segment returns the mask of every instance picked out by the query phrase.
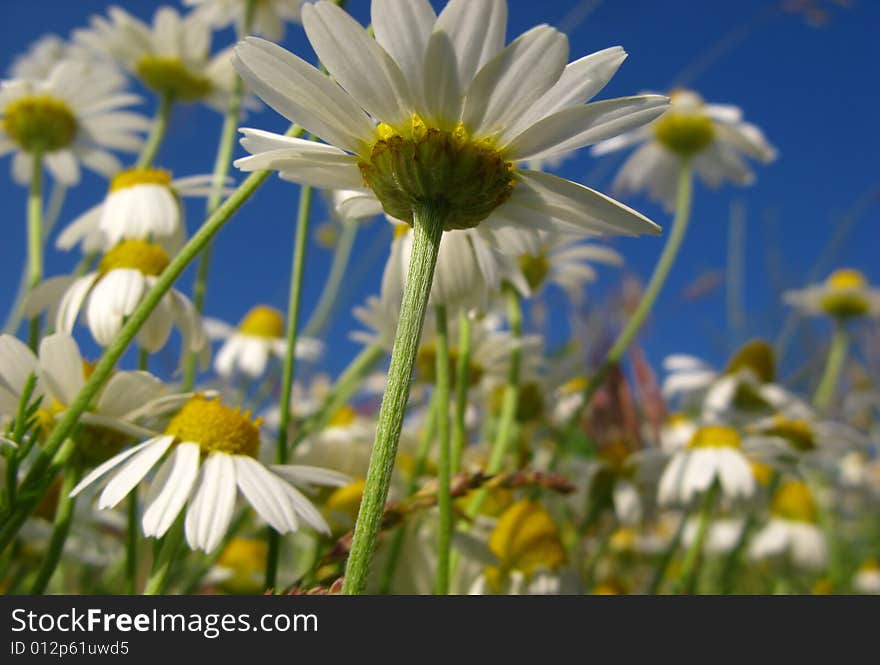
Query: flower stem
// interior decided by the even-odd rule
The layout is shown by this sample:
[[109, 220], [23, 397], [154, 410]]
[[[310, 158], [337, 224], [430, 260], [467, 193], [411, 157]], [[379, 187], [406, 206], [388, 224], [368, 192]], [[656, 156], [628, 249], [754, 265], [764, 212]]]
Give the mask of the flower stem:
[[[299, 317], [305, 259], [305, 250], [308, 237], [308, 230], [313, 189], [309, 186], [301, 186], [293, 255], [286, 327], [286, 343], [279, 403], [280, 415], [275, 458], [276, 464], [286, 464], [288, 456], [288, 428], [290, 420], [290, 403], [295, 372], [296, 356], [295, 351], [298, 335]], [[280, 535], [274, 529], [268, 528], [268, 549], [265, 585], [268, 590], [275, 587], [280, 546]]]
[[[511, 444], [516, 421], [516, 414], [520, 393], [520, 374], [522, 359], [521, 339], [522, 335], [522, 308], [519, 293], [511, 284], [505, 283], [503, 289], [507, 298], [508, 314], [513, 346], [510, 354], [507, 379], [503, 399], [497, 434], [491, 450], [486, 473], [492, 475], [500, 471]], [[488, 489], [483, 487], [475, 495], [468, 507], [467, 514], [472, 517], [478, 514], [481, 507], [488, 495]]]
[[410, 381], [431, 288], [445, 217], [444, 211], [433, 205], [425, 203], [414, 209], [414, 242], [392, 354], [386, 387], [379, 413], [376, 439], [371, 455], [364, 493], [356, 524], [342, 591], [347, 594], [359, 594], [364, 591], [383, 515], [410, 389]]
[[[54, 457], [98, 392], [110, 377], [116, 364], [158, 304], [191, 262], [204, 247], [263, 183], [270, 176], [270, 171], [258, 171], [246, 178], [231, 196], [206, 220], [202, 226], [186, 244], [157, 279], [153, 287], [144, 297], [136, 309], [127, 319], [116, 338], [107, 348], [83, 387], [51, 432], [20, 486], [20, 500], [13, 514], [5, 521], [0, 529], [0, 553], [10, 544], [32, 508], [42, 497], [49, 480], [46, 475]], [[287, 135], [301, 135], [302, 129], [292, 126]]]
[[612, 368], [619, 362], [637, 334], [651, 310], [663, 286], [674, 263], [684, 239], [690, 218], [692, 198], [692, 171], [689, 162], [682, 162], [678, 180], [676, 212], [671, 231], [645, 291], [633, 314], [611, 348], [606, 357], [585, 388], [583, 401], [571, 418], [570, 425], [575, 425], [597, 391], [604, 383]]
[[317, 305], [304, 330], [305, 335], [315, 336], [320, 335], [338, 304], [337, 297], [350, 258], [358, 228], [358, 221], [347, 221], [342, 225], [342, 230], [335, 247], [330, 271]]
[[53, 529], [46, 552], [30, 592], [34, 595], [43, 594], [60, 561], [69, 531], [73, 516], [76, 499], [69, 495], [79, 481], [80, 473], [79, 465], [74, 464], [68, 468], [64, 476], [59, 493], [54, 519]]
[[437, 568], [434, 587], [435, 595], [447, 595], [449, 590], [451, 538], [453, 518], [451, 494], [449, 405], [450, 401], [450, 358], [448, 336], [447, 311], [445, 306], [437, 306], [435, 310], [436, 320], [436, 380], [437, 402], [436, 416], [439, 443], [438, 486], [437, 492], [439, 516], [437, 549]]
[[470, 364], [472, 329], [472, 321], [463, 307], [459, 313], [459, 329], [458, 354], [455, 378], [455, 417], [453, 425], [450, 471], [453, 475], [460, 470], [462, 457], [467, 435], [466, 423], [467, 399], [470, 379], [469, 374]]
[[[41, 282], [43, 275], [43, 244], [42, 217], [42, 198], [43, 164], [42, 154], [37, 152], [32, 155], [32, 169], [27, 208], [28, 236], [28, 293]], [[39, 341], [40, 323], [39, 314], [31, 319], [29, 329], [29, 346], [35, 353]]]
[[656, 567], [649, 586], [645, 593], [648, 595], [656, 595], [665, 577], [668, 568], [680, 544], [689, 514], [686, 513], [682, 515], [681, 520], [675, 532], [666, 549], [664, 550]]
[[824, 372], [813, 398], [814, 407], [821, 412], [827, 411], [833, 399], [848, 352], [849, 336], [843, 323], [836, 323], [833, 334]]
[[142, 150], [136, 163], [136, 168], [149, 168], [153, 163], [167, 131], [171, 110], [173, 103], [170, 95], [161, 95], [159, 98], [159, 103], [149, 136]]
[[159, 595], [164, 593], [168, 583], [171, 569], [183, 540], [184, 518], [182, 514], [163, 538], [159, 541], [158, 553], [154, 561], [151, 573], [144, 590], [144, 595]]
[[700, 511], [697, 531], [693, 542], [687, 552], [684, 560], [677, 590], [679, 593], [692, 594], [696, 586], [698, 567], [711, 519], [711, 514], [720, 488], [717, 478], [710, 488], [705, 493]]

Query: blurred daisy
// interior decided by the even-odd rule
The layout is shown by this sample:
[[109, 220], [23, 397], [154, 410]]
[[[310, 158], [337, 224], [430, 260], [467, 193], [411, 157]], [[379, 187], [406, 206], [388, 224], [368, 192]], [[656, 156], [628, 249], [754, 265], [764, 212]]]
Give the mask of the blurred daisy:
[[[371, 8], [375, 38], [333, 2], [303, 5], [303, 22], [307, 35], [329, 76], [276, 45], [251, 37], [236, 48], [234, 64], [245, 80], [271, 107], [327, 143], [303, 140], [254, 129], [243, 129], [243, 145], [253, 155], [235, 162], [243, 170], [275, 169], [285, 179], [329, 189], [369, 186], [391, 216], [412, 223], [414, 203], [427, 200], [444, 200], [447, 210], [446, 230], [477, 227], [491, 239], [492, 230], [507, 227], [565, 229], [587, 233], [656, 233], [658, 228], [640, 214], [590, 189], [553, 175], [517, 168], [516, 163], [572, 150], [644, 124], [661, 114], [667, 104], [664, 96], [646, 95], [585, 104], [607, 83], [624, 57], [621, 48], [609, 49], [567, 65], [569, 43], [563, 34], [547, 26], [535, 27], [504, 48], [507, 9], [505, 0], [486, 2], [451, 0], [437, 18], [427, 0], [376, 0]], [[413, 159], [415, 152], [432, 155], [431, 159]], [[412, 166], [423, 162], [430, 173]]]
[[[25, 309], [26, 316], [34, 316], [43, 310], [48, 310], [57, 330], [71, 333], [81, 310], [85, 310], [87, 324], [96, 342], [102, 346], [107, 346], [115, 340], [127, 317], [131, 315], [156, 282], [158, 277], [171, 261], [162, 246], [142, 240], [124, 240], [106, 253], [98, 263], [97, 270], [82, 277], [64, 276], [50, 279], [37, 286], [28, 298]], [[174, 325], [180, 329], [185, 347], [197, 352], [203, 348], [207, 340], [200, 317], [188, 298], [175, 289], [171, 289], [163, 298], [138, 332], [136, 339], [141, 348], [151, 354], [165, 346]]]
[[372, 418], [360, 413], [350, 406], [346, 405], [338, 409], [331, 417], [326, 427], [313, 436], [309, 437], [298, 445], [295, 452], [295, 458], [298, 463], [337, 469], [355, 478], [364, 478], [366, 475], [376, 431], [376, 424]]
[[[703, 552], [714, 555], [729, 553], [736, 546], [740, 539], [746, 521], [740, 518], [716, 518], [709, 524], [703, 546]], [[682, 546], [687, 549], [694, 543], [699, 527], [699, 518], [689, 518], [682, 533]]]
[[786, 481], [778, 489], [772, 499], [770, 509], [771, 516], [769, 522], [753, 538], [749, 552], [751, 558], [757, 560], [775, 557], [787, 556], [797, 566], [812, 570], [819, 570], [827, 565], [828, 549], [824, 534], [818, 526], [818, 511], [811, 492], [806, 484], [800, 481]]
[[662, 203], [671, 211], [674, 207], [681, 161], [689, 160], [695, 172], [709, 187], [716, 188], [726, 181], [741, 185], [752, 184], [754, 175], [745, 162], [743, 155], [767, 164], [776, 158], [776, 150], [768, 142], [759, 128], [743, 120], [741, 109], [730, 105], [706, 104], [698, 94], [689, 90], [680, 89], [670, 92], [670, 109], [649, 125], [609, 139], [594, 146], [592, 153], [597, 156], [634, 146], [640, 146], [626, 161], [614, 181], [613, 190], [621, 195], [647, 190], [651, 197]]
[[85, 212], [63, 229], [56, 241], [57, 249], [68, 250], [80, 243], [84, 253], [106, 251], [124, 240], [147, 240], [159, 244], [169, 253], [176, 253], [184, 243], [186, 230], [182, 197], [207, 197], [212, 193], [214, 176], [210, 175], [190, 176], [173, 180], [170, 171], [154, 168], [132, 168], [119, 173], [111, 180], [109, 190], [103, 202]]
[[63, 60], [87, 60], [89, 55], [85, 50], [75, 45], [70, 44], [57, 35], [47, 34], [39, 38], [30, 45], [26, 52], [15, 58], [9, 70], [11, 79], [29, 79], [35, 81], [43, 80], [48, 77], [54, 67]]
[[782, 297], [786, 303], [795, 307], [805, 314], [830, 316], [840, 320], [847, 320], [864, 316], [880, 317], [880, 289], [871, 287], [866, 278], [861, 272], [851, 269], [841, 269], [832, 273], [823, 284], [811, 286], [804, 289], [785, 292]]
[[880, 594], [880, 562], [874, 559], [868, 559], [861, 564], [853, 577], [852, 584], [854, 590], [863, 594]]
[[115, 456], [88, 474], [71, 492], [74, 497], [87, 487], [99, 482], [105, 485], [98, 500], [99, 509], [113, 508], [138, 485], [169, 451], [150, 487], [142, 520], [143, 531], [146, 536], [159, 538], [165, 534], [185, 508], [185, 536], [191, 548], [212, 552], [226, 534], [233, 515], [237, 490], [241, 492], [260, 517], [279, 533], [295, 532], [302, 522], [323, 533], [330, 531], [320, 513], [294, 485], [306, 486], [317, 485], [341, 486], [350, 481], [347, 477], [333, 471], [311, 467], [284, 465], [265, 466], [256, 459], [260, 445], [259, 419], [252, 421], [249, 413], [227, 407], [216, 400], [195, 396], [189, 400], [171, 420], [163, 435], [151, 438]]
[[250, 28], [247, 34], [260, 34], [272, 41], [282, 41], [285, 33], [285, 22], [300, 22], [301, 6], [305, 0], [182, 0], [185, 6], [195, 7], [194, 14], [214, 28], [223, 28], [234, 23], [239, 35], [244, 36], [244, 28], [246, 15], [249, 10], [249, 5], [253, 5]]
[[671, 454], [686, 447], [698, 429], [698, 424], [684, 413], [672, 413], [666, 419], [659, 431], [659, 439], [660, 447], [664, 453]]
[[122, 167], [110, 150], [134, 152], [143, 145], [140, 133], [150, 130], [149, 119], [124, 109], [140, 101], [138, 96], [125, 92], [126, 80], [121, 74], [103, 65], [81, 61], [62, 61], [55, 65], [43, 80], [15, 79], [0, 83], [0, 154], [15, 153], [12, 165], [13, 179], [20, 184], [28, 184], [32, 176], [34, 155], [39, 154], [53, 178], [66, 185], [76, 185], [80, 179], [80, 164], [109, 178]]
[[755, 479], [749, 461], [742, 452], [740, 435], [734, 428], [716, 425], [706, 425], [699, 428], [685, 448], [674, 453], [661, 475], [658, 488], [658, 502], [662, 505], [688, 505], [699, 495], [707, 491], [717, 482], [724, 497], [731, 499], [747, 499], [755, 493]]
[[[257, 305], [248, 312], [236, 328], [216, 319], [206, 319], [205, 324], [209, 338], [225, 340], [215, 358], [214, 366], [218, 375], [228, 378], [240, 372], [254, 379], [262, 376], [271, 357], [284, 358], [287, 345], [285, 335], [285, 319], [281, 312], [269, 306]], [[298, 337], [295, 353], [298, 359], [313, 361], [319, 357], [323, 349], [323, 345], [319, 340], [307, 337]]]

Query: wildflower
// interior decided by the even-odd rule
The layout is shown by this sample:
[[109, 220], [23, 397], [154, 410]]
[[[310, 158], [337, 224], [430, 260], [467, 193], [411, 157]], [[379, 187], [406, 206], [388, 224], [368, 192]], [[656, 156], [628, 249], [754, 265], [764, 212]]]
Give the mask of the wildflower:
[[284, 22], [300, 22], [301, 6], [305, 0], [261, 0], [257, 2], [249, 2], [249, 0], [184, 0], [183, 5], [195, 7], [193, 14], [216, 29], [223, 28], [234, 23], [239, 35], [245, 35], [245, 22], [249, 4], [253, 5], [253, 14], [247, 34], [260, 34], [273, 41], [283, 40], [285, 29]]
[[845, 321], [866, 316], [874, 318], [880, 317], [880, 289], [871, 287], [865, 275], [855, 269], [839, 269], [832, 273], [823, 284], [811, 286], [801, 290], [789, 291], [783, 294], [784, 301], [806, 314], [830, 316], [841, 321]]
[[787, 555], [794, 564], [804, 568], [818, 570], [827, 565], [828, 549], [823, 532], [818, 526], [818, 510], [814, 499], [807, 485], [800, 481], [787, 481], [782, 484], [772, 498], [770, 511], [771, 517], [766, 526], [755, 535], [750, 548], [750, 556], [757, 560], [772, 557]]

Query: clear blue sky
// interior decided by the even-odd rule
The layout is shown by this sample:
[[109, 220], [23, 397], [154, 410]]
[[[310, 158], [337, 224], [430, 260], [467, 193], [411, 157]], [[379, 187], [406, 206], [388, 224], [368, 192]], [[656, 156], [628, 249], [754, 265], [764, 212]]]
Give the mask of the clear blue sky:
[[[569, 32], [572, 58], [612, 45], [622, 45], [630, 56], [601, 97], [665, 90], [685, 72], [698, 70], [691, 83], [707, 100], [738, 104], [780, 150], [780, 159], [769, 167], [759, 167], [757, 184], [747, 189], [727, 187], [716, 193], [697, 188], [692, 229], [643, 343], [655, 365], [669, 352], [690, 351], [722, 364], [727, 346], [723, 284], [698, 301], [685, 301], [681, 293], [697, 279], [725, 267], [730, 203], [741, 200], [747, 212], [745, 307], [747, 314], [745, 335], [776, 336], [784, 312], [777, 298], [778, 288], [800, 285], [833, 236], [838, 220], [871, 190], [875, 191], [833, 262], [858, 268], [880, 283], [878, 209], [880, 135], [877, 130], [880, 2], [856, 0], [846, 9], [833, 2], [814, 2], [830, 12], [825, 26], [812, 28], [801, 16], [772, 9], [782, 3], [769, 0], [723, 0], [701, 3], [688, 0], [510, 1], [509, 37], [544, 21]], [[273, 177], [218, 237], [206, 313], [235, 322], [256, 301], [285, 308], [297, 188]], [[4, 17], [0, 64], [5, 68], [32, 40], [49, 31], [64, 36], [110, 4], [104, 0], [3, 0]], [[343, 307], [328, 335], [327, 371], [337, 372], [358, 348], [346, 339], [353, 324], [349, 308], [377, 290], [389, 232], [378, 220], [360, 231]], [[182, 175], [210, 172], [221, 120], [216, 113], [198, 106], [176, 109], [169, 136], [157, 162]], [[0, 310], [5, 313], [15, 291], [25, 246], [25, 191], [11, 182], [5, 157], [0, 175], [5, 231], [0, 264]], [[606, 189], [618, 160], [596, 162], [586, 152], [564, 164], [561, 175]], [[626, 257], [628, 270], [646, 279], [663, 242], [649, 238], [613, 242]], [[105, 185], [97, 176], [86, 175], [82, 184], [69, 194], [62, 221], [68, 221], [101, 199]], [[329, 253], [312, 244], [308, 257], [304, 314], [311, 312], [329, 265]], [[47, 258], [48, 275], [68, 273], [79, 257], [50, 251]], [[285, 46], [310, 59], [315, 58], [299, 26], [290, 26]], [[245, 125], [280, 130], [285, 121], [269, 110], [248, 118]], [[150, 17], [158, 3], [145, 0], [116, 2], [140, 17]], [[669, 216], [645, 199], [627, 200], [665, 226]], [[598, 301], [620, 276], [606, 270], [590, 295]], [[364, 24], [368, 23], [369, 2], [353, 0], [348, 7]], [[190, 231], [201, 221], [202, 202], [187, 206]], [[216, 46], [226, 46], [234, 36], [228, 31], [214, 35]], [[325, 218], [319, 207], [314, 221]]]

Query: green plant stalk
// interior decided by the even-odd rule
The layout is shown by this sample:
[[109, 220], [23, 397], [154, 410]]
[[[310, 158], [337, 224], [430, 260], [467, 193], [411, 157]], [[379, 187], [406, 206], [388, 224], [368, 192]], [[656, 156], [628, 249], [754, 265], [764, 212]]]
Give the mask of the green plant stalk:
[[167, 131], [173, 102], [172, 98], [168, 95], [163, 94], [159, 96], [158, 106], [149, 136], [143, 147], [135, 166], [138, 168], [148, 168], [152, 166]]
[[[491, 450], [486, 473], [492, 475], [500, 471], [513, 439], [520, 393], [520, 376], [522, 360], [521, 342], [523, 321], [521, 300], [519, 294], [511, 284], [505, 283], [503, 290], [506, 296], [509, 322], [513, 346], [510, 355], [507, 378], [496, 437]], [[467, 508], [467, 513], [471, 518], [478, 514], [488, 495], [488, 490], [484, 487], [477, 491]]]
[[686, 234], [691, 214], [692, 194], [692, 170], [689, 162], [683, 161], [679, 173], [675, 216], [670, 234], [641, 299], [631, 317], [624, 328], [620, 333], [605, 358], [584, 389], [583, 398], [580, 408], [576, 410], [570, 421], [570, 426], [575, 426], [594, 395], [604, 383], [612, 368], [617, 365], [636, 336], [651, 310], [673, 266]]
[[[43, 249], [42, 208], [43, 158], [41, 152], [35, 152], [32, 156], [32, 170], [27, 205], [28, 245], [28, 293], [39, 284], [43, 277]], [[36, 352], [39, 341], [40, 316], [38, 315], [30, 320], [29, 331], [29, 345], [32, 351]]]
[[358, 221], [345, 221], [342, 226], [342, 230], [335, 247], [330, 272], [321, 294], [317, 305], [304, 330], [304, 335], [315, 336], [320, 336], [338, 303], [337, 298], [350, 258], [357, 232], [358, 226]]
[[659, 590], [674, 555], [680, 544], [689, 515], [687, 512], [683, 516], [669, 544], [662, 554], [656, 567], [649, 586], [645, 593], [648, 595], [655, 595]]
[[[415, 493], [418, 487], [418, 480], [423, 474], [434, 438], [437, 424], [437, 393], [432, 396], [429, 406], [428, 419], [420, 441], [413, 470], [407, 486], [406, 496], [410, 497]], [[389, 549], [389, 553], [379, 590], [379, 594], [388, 594], [392, 586], [406, 535], [407, 526], [405, 522], [396, 529]]]
[[467, 434], [466, 421], [467, 401], [470, 379], [469, 375], [472, 337], [472, 321], [463, 307], [459, 313], [458, 321], [459, 325], [458, 354], [455, 378], [455, 418], [453, 424], [452, 442], [450, 468], [452, 474], [459, 473], [461, 466], [461, 461], [466, 441]]
[[[160, 301], [192, 261], [210, 240], [267, 179], [271, 171], [258, 171], [246, 178], [231, 196], [205, 222], [169, 264], [123, 326], [117, 338], [108, 346], [89, 379], [54, 428], [21, 484], [19, 494], [29, 497], [20, 503], [0, 530], [0, 553], [9, 545], [30, 511], [43, 495], [39, 490], [46, 482], [45, 475], [54, 457], [70, 434], [80, 417], [109, 378], [116, 364]], [[303, 132], [299, 127], [291, 127], [287, 134], [297, 136]]]
[[823, 375], [814, 395], [813, 404], [817, 411], [824, 412], [828, 410], [833, 399], [848, 352], [849, 342], [849, 336], [844, 323], [836, 322]]
[[79, 481], [80, 475], [80, 469], [78, 465], [72, 465], [65, 474], [60, 490], [54, 520], [53, 527], [48, 546], [39, 570], [30, 590], [31, 594], [38, 595], [43, 593], [57, 568], [62, 556], [65, 543], [67, 539], [72, 521], [76, 499], [69, 496], [71, 492]]
[[435, 306], [436, 324], [436, 378], [437, 406], [435, 415], [437, 423], [439, 446], [437, 489], [439, 515], [437, 545], [437, 568], [434, 587], [435, 595], [445, 595], [449, 593], [450, 559], [453, 516], [451, 492], [450, 451], [450, 421], [449, 417], [450, 389], [450, 357], [448, 337], [447, 311], [445, 306]]
[[[288, 429], [290, 421], [290, 404], [295, 373], [296, 359], [295, 349], [298, 337], [299, 318], [305, 260], [305, 251], [308, 238], [308, 231], [313, 189], [309, 186], [301, 186], [292, 264], [286, 327], [286, 343], [279, 403], [279, 424], [276, 445], [275, 460], [277, 464], [286, 464], [288, 457]], [[275, 587], [280, 549], [280, 534], [269, 526], [267, 533], [268, 547], [265, 585], [268, 590]]]
[[424, 203], [414, 209], [414, 241], [385, 391], [379, 413], [376, 439], [371, 455], [364, 493], [355, 527], [343, 588], [344, 594], [360, 594], [364, 591], [383, 515], [410, 389], [410, 382], [433, 279], [446, 213], [434, 205]]
[[[230, 169], [234, 152], [236, 134], [242, 105], [243, 93], [243, 81], [238, 77], [224, 118], [213, 173], [212, 189], [206, 204], [206, 211], [209, 216], [215, 211], [222, 201], [225, 181]], [[208, 243], [200, 255], [193, 291], [193, 305], [199, 313], [203, 313], [206, 296], [212, 249], [212, 243]], [[198, 354], [190, 351], [185, 360], [184, 368], [183, 391], [188, 393], [194, 386], [198, 363]]]
[[696, 586], [699, 563], [711, 520], [712, 511], [720, 488], [717, 478], [704, 496], [699, 515], [699, 520], [696, 534], [693, 542], [686, 553], [677, 589], [679, 593], [692, 594]]
[[158, 543], [158, 552], [153, 564], [151, 573], [144, 590], [143, 595], [160, 595], [164, 593], [167, 587], [171, 569], [177, 557], [177, 553], [183, 541], [184, 519], [182, 514], [169, 531]]

